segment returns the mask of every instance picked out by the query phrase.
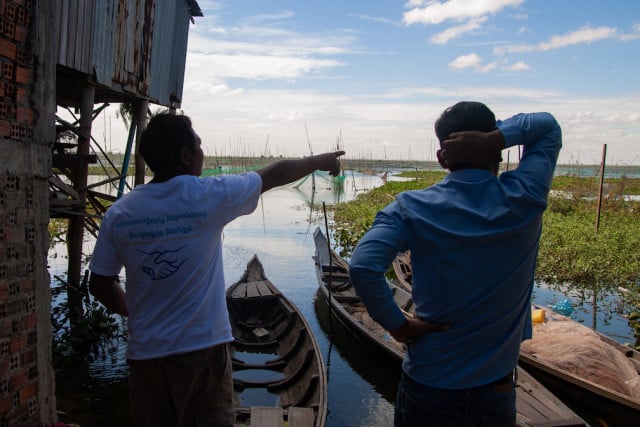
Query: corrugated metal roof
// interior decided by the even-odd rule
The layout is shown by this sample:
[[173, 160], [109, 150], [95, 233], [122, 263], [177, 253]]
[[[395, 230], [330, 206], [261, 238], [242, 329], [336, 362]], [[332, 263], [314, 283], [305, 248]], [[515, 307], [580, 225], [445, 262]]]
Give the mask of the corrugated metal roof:
[[59, 75], [57, 87], [59, 99], [65, 99], [70, 103], [79, 98], [80, 86], [76, 80], [91, 81], [97, 83], [96, 102], [118, 102], [119, 97], [127, 101], [137, 97], [148, 98], [150, 102], [166, 106], [177, 106], [181, 103], [189, 24], [193, 16], [204, 16], [196, 0], [57, 0], [56, 5], [55, 37], [58, 41], [58, 55]]
[[204, 16], [196, 0], [186, 0], [187, 6], [189, 9], [191, 16], [195, 16], [202, 17]]

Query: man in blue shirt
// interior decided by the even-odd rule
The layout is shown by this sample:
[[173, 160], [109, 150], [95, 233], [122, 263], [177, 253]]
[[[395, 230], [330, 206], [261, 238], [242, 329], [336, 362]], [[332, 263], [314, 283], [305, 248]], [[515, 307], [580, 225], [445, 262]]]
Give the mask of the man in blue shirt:
[[[451, 172], [440, 182], [428, 188], [400, 193], [395, 201], [379, 212], [371, 228], [357, 245], [350, 262], [350, 277], [371, 316], [407, 347], [396, 405], [395, 426], [423, 425], [426, 419], [433, 425], [470, 426], [474, 425], [513, 426], [515, 422], [515, 390], [513, 378], [521, 341], [531, 337], [531, 298], [542, 220], [561, 143], [561, 128], [549, 113], [520, 114], [497, 123], [494, 114], [481, 102], [460, 102], [444, 111], [434, 126], [442, 148], [437, 153], [441, 166]], [[397, 253], [411, 250], [415, 317], [408, 320], [394, 303], [384, 275]], [[523, 154], [517, 169], [497, 175], [502, 149], [522, 144]]]

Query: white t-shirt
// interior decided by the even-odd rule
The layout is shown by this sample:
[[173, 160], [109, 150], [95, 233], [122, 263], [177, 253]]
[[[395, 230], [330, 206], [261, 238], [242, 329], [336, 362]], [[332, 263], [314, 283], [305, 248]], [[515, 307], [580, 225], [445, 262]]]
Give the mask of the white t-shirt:
[[138, 186], [110, 207], [104, 217], [89, 268], [94, 273], [106, 276], [118, 275], [124, 266], [126, 274], [126, 302], [129, 313], [128, 324], [129, 335], [127, 356], [131, 359], [140, 360], [192, 351], [231, 341], [232, 337], [226, 304], [222, 255], [221, 234], [225, 225], [239, 216], [255, 211], [261, 192], [262, 182], [259, 174], [251, 172], [246, 174], [206, 178], [185, 175], [177, 176], [166, 182]]

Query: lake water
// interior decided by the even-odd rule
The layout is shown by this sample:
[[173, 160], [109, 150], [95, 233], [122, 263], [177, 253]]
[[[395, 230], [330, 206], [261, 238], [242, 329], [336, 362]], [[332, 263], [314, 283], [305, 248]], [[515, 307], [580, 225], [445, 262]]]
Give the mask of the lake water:
[[[324, 232], [323, 202], [329, 204], [340, 203], [353, 198], [359, 193], [383, 184], [381, 177], [348, 172], [343, 191], [335, 191], [329, 179], [317, 177], [315, 195], [308, 179], [301, 187], [288, 186], [271, 190], [263, 195], [255, 212], [238, 219], [226, 227], [223, 239], [225, 275], [227, 286], [238, 280], [250, 258], [256, 253], [261, 260], [267, 276], [290, 299], [298, 306], [309, 322], [317, 338], [328, 368], [329, 382], [327, 426], [392, 426], [394, 403], [400, 368], [357, 341], [335, 321], [330, 321], [326, 305], [316, 301], [317, 282], [312, 257], [314, 253], [313, 230], [319, 225]], [[127, 425], [126, 366], [123, 348], [119, 348], [113, 357], [94, 362], [86, 369], [80, 369], [82, 375], [59, 378], [58, 408], [68, 413], [65, 421], [76, 422], [83, 426], [96, 426]], [[538, 285], [535, 290], [535, 303], [550, 305], [567, 298], [577, 307], [572, 317], [593, 326], [594, 313], [590, 301], [581, 301], [580, 296], [549, 286]], [[596, 328], [622, 342], [633, 341], [633, 335], [625, 320], [611, 311], [619, 304], [615, 295], [603, 297], [605, 310], [595, 312]], [[53, 275], [65, 276], [66, 259], [62, 254], [64, 248], [59, 246], [51, 252], [49, 262], [53, 286], [57, 281]], [[84, 251], [90, 254], [93, 244], [92, 238], [87, 238]], [[62, 292], [53, 303], [58, 304], [65, 298]]]

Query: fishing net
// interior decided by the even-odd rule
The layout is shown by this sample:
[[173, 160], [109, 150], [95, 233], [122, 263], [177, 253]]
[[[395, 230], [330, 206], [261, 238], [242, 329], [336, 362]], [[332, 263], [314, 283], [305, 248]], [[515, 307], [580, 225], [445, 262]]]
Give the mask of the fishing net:
[[591, 382], [633, 398], [640, 399], [640, 376], [632, 361], [614, 347], [602, 341], [594, 331], [566, 317], [547, 313], [547, 322], [538, 324], [534, 324], [533, 339], [522, 342], [521, 351], [533, 355], [542, 361], [572, 373]]

